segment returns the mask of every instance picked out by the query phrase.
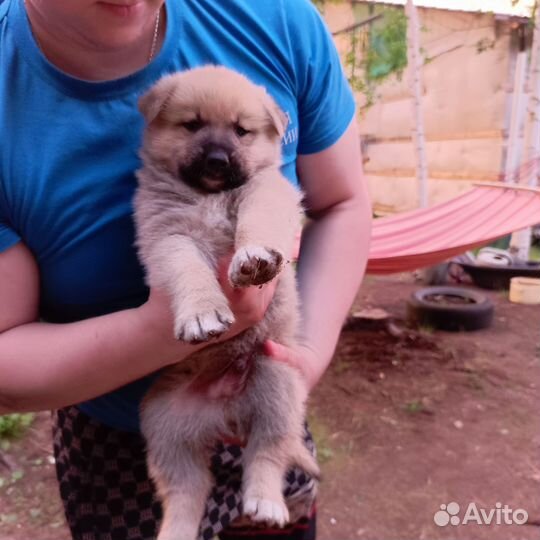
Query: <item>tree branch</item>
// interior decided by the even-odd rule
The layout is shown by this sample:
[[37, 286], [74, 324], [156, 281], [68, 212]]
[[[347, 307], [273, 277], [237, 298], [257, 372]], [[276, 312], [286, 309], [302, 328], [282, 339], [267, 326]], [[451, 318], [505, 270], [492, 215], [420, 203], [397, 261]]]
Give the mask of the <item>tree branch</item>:
[[346, 33], [350, 32], [368, 24], [369, 24], [383, 16], [383, 13], [380, 13], [358, 22], [352, 25], [350, 25], [338, 31], [332, 32], [332, 35], [335, 36]]

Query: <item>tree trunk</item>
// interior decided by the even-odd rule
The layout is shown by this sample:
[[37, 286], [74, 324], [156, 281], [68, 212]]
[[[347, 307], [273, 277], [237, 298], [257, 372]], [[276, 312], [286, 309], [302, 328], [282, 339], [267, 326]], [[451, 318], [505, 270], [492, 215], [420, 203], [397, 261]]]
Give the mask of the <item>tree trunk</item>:
[[524, 103], [526, 99], [525, 85], [527, 66], [527, 49], [518, 51], [515, 64], [511, 116], [507, 145], [505, 169], [504, 174], [504, 182], [511, 183], [519, 181], [519, 164], [521, 160], [521, 149], [520, 140], [525, 109]]
[[[526, 167], [523, 169], [527, 171], [525, 181], [529, 186], [534, 187], [538, 185], [538, 179], [540, 171], [539, 163], [540, 155], [540, 7], [537, 2], [535, 14], [533, 40], [531, 48], [531, 54], [527, 84], [528, 98], [528, 106], [526, 122]], [[514, 232], [511, 239], [510, 250], [518, 260], [526, 261], [529, 257], [531, 242], [531, 228]]]
[[416, 158], [416, 169], [418, 184], [418, 198], [420, 207], [426, 207], [428, 204], [427, 175], [428, 177], [426, 157], [423, 106], [422, 101], [423, 97], [422, 76], [422, 61], [420, 53], [419, 36], [419, 29], [417, 12], [412, 0], [407, 0], [406, 8], [406, 12], [408, 19], [407, 38], [408, 50], [408, 61], [410, 76], [410, 87], [412, 96], [413, 108], [413, 127], [412, 131], [415, 144]]

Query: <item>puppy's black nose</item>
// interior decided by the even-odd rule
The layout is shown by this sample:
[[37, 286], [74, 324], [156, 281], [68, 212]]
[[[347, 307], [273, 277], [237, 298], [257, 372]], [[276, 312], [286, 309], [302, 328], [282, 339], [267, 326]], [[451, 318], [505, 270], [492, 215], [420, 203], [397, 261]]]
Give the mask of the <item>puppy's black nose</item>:
[[205, 164], [207, 169], [213, 172], [219, 172], [225, 170], [229, 165], [229, 158], [228, 154], [225, 150], [221, 149], [214, 149], [209, 151], [205, 158]]

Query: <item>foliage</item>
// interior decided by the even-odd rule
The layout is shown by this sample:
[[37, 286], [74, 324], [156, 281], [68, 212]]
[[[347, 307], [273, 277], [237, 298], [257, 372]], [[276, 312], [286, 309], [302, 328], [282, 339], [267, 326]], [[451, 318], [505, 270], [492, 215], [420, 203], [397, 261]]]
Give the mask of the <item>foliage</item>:
[[0, 439], [5, 438], [12, 438], [21, 435], [24, 431], [27, 428], [31, 425], [34, 419], [34, 414], [30, 413], [21, 414], [16, 412], [15, 414], [11, 414], [0, 416]]
[[384, 80], [390, 75], [394, 73], [401, 76], [407, 64], [407, 19], [403, 11], [399, 9], [387, 9], [385, 12], [384, 23], [381, 27], [375, 26], [372, 31], [370, 47], [366, 52], [366, 65], [369, 79], [373, 81], [379, 81]]
[[336, 4], [342, 3], [343, 0], [311, 0], [314, 5], [321, 11], [323, 11], [324, 7], [324, 5], [329, 3]]
[[361, 45], [357, 32], [352, 32], [350, 39], [350, 46], [344, 62], [349, 71], [349, 81], [353, 89], [363, 94], [365, 98], [365, 110], [375, 103], [377, 87], [393, 75], [400, 78], [407, 64], [407, 19], [402, 9], [388, 8], [384, 10], [384, 18], [380, 24], [375, 24], [369, 30], [367, 39]]
[[[383, 18], [365, 27], [350, 29], [349, 34], [349, 46], [344, 58], [344, 63], [351, 86], [357, 92], [363, 94], [365, 101], [364, 109], [368, 108], [375, 102], [377, 87], [393, 75], [400, 78], [407, 64], [407, 18], [402, 8], [387, 7], [382, 11]], [[321, 10], [326, 3], [335, 3], [347, 0], [311, 0]]]

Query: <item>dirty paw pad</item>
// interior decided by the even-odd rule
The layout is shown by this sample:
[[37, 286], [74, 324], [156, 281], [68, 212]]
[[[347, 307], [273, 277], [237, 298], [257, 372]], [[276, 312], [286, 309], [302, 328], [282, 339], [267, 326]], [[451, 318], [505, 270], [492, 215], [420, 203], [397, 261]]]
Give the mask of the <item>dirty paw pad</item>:
[[256, 246], [249, 246], [240, 249], [236, 252], [231, 262], [229, 270], [229, 280], [234, 287], [245, 287], [251, 285], [261, 285], [273, 279], [280, 272], [283, 262], [283, 256], [278, 251], [268, 248]]

